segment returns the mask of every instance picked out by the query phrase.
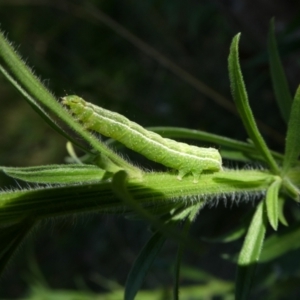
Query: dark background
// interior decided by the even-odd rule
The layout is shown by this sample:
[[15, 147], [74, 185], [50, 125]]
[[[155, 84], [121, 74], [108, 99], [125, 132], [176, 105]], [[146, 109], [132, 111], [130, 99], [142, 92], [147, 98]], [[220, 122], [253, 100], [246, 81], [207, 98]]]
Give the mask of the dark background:
[[[252, 108], [256, 117], [262, 124], [263, 133], [269, 145], [277, 151], [283, 151], [285, 128], [276, 105], [270, 80], [266, 42], [269, 22], [272, 17], [276, 17], [276, 31], [280, 50], [292, 93], [299, 83], [299, 64], [300, 6], [299, 1], [244, 0], [218, 1], [143, 0], [77, 1], [28, 1], [0, 0], [0, 17], [1, 29], [15, 45], [22, 56], [57, 97], [72, 94], [80, 95], [88, 101], [123, 114], [144, 126], [176, 126], [202, 130], [242, 140], [247, 137], [239, 119], [232, 109], [227, 66], [227, 58], [231, 41], [236, 33], [241, 32], [240, 58]], [[121, 217], [88, 215], [81, 217], [68, 217], [43, 223], [23, 246], [6, 272], [0, 284], [0, 297], [18, 298], [25, 295], [32, 280], [33, 266], [37, 265], [51, 288], [80, 289], [84, 286], [96, 292], [103, 291], [103, 285], [94, 279], [99, 275], [124, 285], [127, 274], [139, 250], [149, 237], [146, 224], [142, 222], [131, 222]], [[0, 165], [11, 166], [30, 166], [54, 163], [64, 163], [66, 141], [44, 123], [5, 79], [0, 75]], [[196, 235], [215, 236], [237, 224], [241, 213], [252, 208], [251, 204], [241, 204], [237, 207], [225, 207], [221, 205], [203, 210], [193, 228]], [[219, 254], [227, 251], [234, 253], [240, 249], [240, 243], [223, 247], [203, 243], [202, 256], [189, 255], [185, 262], [225, 280], [234, 280], [234, 265], [220, 259]], [[145, 283], [144, 288], [166, 287], [173, 283], [170, 269], [176, 250], [175, 243], [170, 242], [166, 246]]]

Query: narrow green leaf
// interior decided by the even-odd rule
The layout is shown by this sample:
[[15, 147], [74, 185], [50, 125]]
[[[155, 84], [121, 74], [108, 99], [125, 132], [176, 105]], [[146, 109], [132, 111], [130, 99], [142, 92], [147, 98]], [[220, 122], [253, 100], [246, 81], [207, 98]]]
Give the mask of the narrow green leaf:
[[297, 165], [297, 166], [293, 168], [290, 168], [286, 175], [286, 179], [287, 177], [295, 187], [296, 186], [300, 187], [300, 165], [298, 160]]
[[284, 215], [284, 209], [285, 199], [283, 197], [279, 197], [278, 201], [278, 205], [279, 217], [278, 215], [279, 220], [284, 226], [288, 226], [288, 223]]
[[[180, 278], [180, 270], [182, 258], [185, 246], [183, 243], [179, 243], [176, 257], [175, 261], [174, 274], [174, 278], [173, 295], [173, 299], [175, 300], [179, 300], [179, 296]], [[188, 220], [185, 220], [183, 232], [187, 232], [190, 226], [190, 224]]]
[[274, 25], [274, 18], [270, 22], [268, 38], [269, 61], [272, 81], [273, 87], [275, 93], [275, 97], [281, 113], [282, 117], [287, 123], [289, 119], [292, 102], [292, 97], [289, 89], [287, 80], [283, 69], [278, 50], [277, 45], [275, 34]]
[[293, 102], [288, 125], [287, 134], [283, 164], [283, 173], [286, 174], [289, 170], [289, 169], [295, 165], [298, 159], [300, 152], [300, 86], [298, 86]]
[[265, 183], [274, 181], [274, 175], [268, 172], [262, 171], [258, 172], [255, 170], [251, 171], [246, 175], [248, 176], [241, 176], [241, 175], [238, 170], [229, 170], [226, 172], [219, 172], [215, 174], [215, 180], [218, 182], [227, 182], [228, 184], [241, 183], [246, 183], [250, 186], [257, 186]]
[[156, 232], [149, 240], [143, 248], [139, 254], [132, 267], [128, 275], [125, 286], [125, 293], [124, 300], [133, 300], [140, 289], [145, 277], [147, 274], [155, 258], [161, 249], [166, 239], [160, 232]]
[[277, 258], [289, 252], [300, 248], [300, 222], [292, 225], [277, 233], [275, 233], [267, 238], [264, 244], [264, 247], [261, 253], [260, 262], [261, 263], [267, 262]]
[[278, 226], [279, 212], [279, 203], [278, 205], [279, 199], [279, 190], [281, 186], [282, 182], [282, 180], [279, 176], [270, 186], [267, 191], [266, 198], [266, 206], [268, 219], [270, 223], [274, 230], [277, 230]]
[[242, 249], [239, 255], [238, 262], [238, 267], [236, 281], [236, 289], [235, 293], [236, 297], [235, 300], [242, 300], [247, 299], [248, 295], [250, 291], [251, 285], [255, 271], [255, 268], [259, 259], [260, 254], [262, 247], [265, 235], [266, 229], [266, 225], [264, 213], [264, 201], [261, 201], [257, 207], [246, 236], [243, 245]]
[[289, 179], [291, 178], [286, 177], [283, 179], [282, 188], [282, 189], [285, 193], [287, 195], [293, 199], [297, 202], [299, 202], [300, 200], [300, 191], [298, 187]]
[[239, 62], [238, 50], [238, 46], [240, 35], [241, 34], [237, 34], [234, 38], [231, 45], [230, 50], [228, 61], [229, 72], [230, 78], [232, 95], [243, 123], [247, 132], [257, 149], [265, 159], [272, 171], [276, 174], [280, 174], [279, 168], [269, 150], [265, 142], [258, 129], [253, 115], [250, 107], [247, 94], [245, 85], [243, 79], [241, 70]]
[[106, 171], [92, 165], [86, 165], [75, 164], [71, 165], [51, 165], [35, 167], [26, 167], [22, 168], [10, 167], [5, 167], [1, 169], [8, 175], [12, 177], [18, 179], [29, 182], [41, 183], [60, 184], [81, 183], [86, 182], [99, 181], [103, 180]]
[[[178, 249], [175, 262], [175, 266], [174, 270], [175, 270], [174, 274], [175, 274], [174, 286], [173, 290], [174, 300], [179, 300], [179, 296], [180, 278], [180, 272], [181, 264], [183, 253], [186, 247], [186, 244], [181, 241], [178, 246]], [[191, 210], [184, 223], [183, 230], [182, 229], [183, 235], [187, 236], [192, 223], [195, 219], [198, 213], [202, 206], [202, 203], [198, 203], [198, 205], [195, 205], [192, 210]]]
[[170, 214], [170, 218], [164, 221], [171, 222], [176, 222], [185, 220], [187, 218], [191, 219], [191, 214], [192, 216], [197, 213], [198, 213], [200, 209], [204, 206], [204, 203], [203, 202], [199, 202], [192, 205], [188, 206], [188, 203], [182, 203], [179, 208], [175, 210]]

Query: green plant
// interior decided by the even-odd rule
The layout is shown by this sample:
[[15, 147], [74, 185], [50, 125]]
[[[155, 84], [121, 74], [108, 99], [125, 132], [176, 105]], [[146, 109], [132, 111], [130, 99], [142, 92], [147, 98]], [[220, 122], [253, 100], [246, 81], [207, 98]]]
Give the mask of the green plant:
[[[28, 102], [52, 127], [88, 154], [80, 159], [70, 151], [72, 164], [21, 168], [2, 167], [1, 170], [7, 175], [19, 180], [41, 184], [39, 187], [33, 186], [29, 189], [11, 190], [3, 190], [0, 194], [1, 207], [0, 212], [0, 269], [3, 270], [9, 260], [22, 241], [36, 224], [44, 219], [65, 215], [93, 212], [134, 213], [148, 221], [155, 229], [153, 235], [141, 252], [128, 277], [125, 293], [125, 299], [133, 299], [140, 287], [143, 279], [167, 237], [175, 239], [179, 245], [175, 269], [174, 300], [179, 298], [179, 273], [181, 257], [184, 247], [197, 252], [199, 242], [188, 236], [188, 231], [199, 210], [208, 202], [225, 196], [233, 199], [260, 195], [263, 200], [259, 203], [249, 224], [235, 235], [236, 239], [246, 232], [245, 240], [237, 260], [236, 299], [247, 299], [256, 266], [261, 256], [266, 261], [295, 248], [291, 243], [287, 246], [286, 241], [295, 231], [294, 227], [279, 241], [272, 235], [266, 242], [267, 246], [261, 254], [268, 224], [277, 231], [279, 222], [287, 226], [283, 211], [285, 201], [289, 198], [299, 202], [299, 167], [300, 137], [298, 130], [300, 123], [300, 90], [298, 89], [293, 100], [289, 93], [277, 50], [273, 30], [270, 30], [269, 44], [271, 71], [276, 97], [283, 116], [288, 123], [286, 147], [284, 155], [271, 151], [267, 146], [257, 127], [249, 105], [246, 89], [243, 80], [238, 57], [239, 34], [234, 38], [231, 46], [229, 58], [229, 71], [233, 98], [251, 142], [246, 143], [223, 137], [197, 131], [178, 128], [151, 128], [166, 137], [183, 137], [208, 141], [221, 146], [223, 158], [245, 161], [259, 161], [266, 166], [264, 170], [233, 170], [225, 168], [221, 171], [202, 174], [198, 182], [194, 183], [190, 175], [179, 181], [176, 174], [168, 172], [147, 172], [125, 160], [88, 131], [85, 125], [77, 122], [43, 85], [24, 63], [1, 33], [0, 36], [0, 56], [3, 61], [0, 69], [3, 74], [22, 94]], [[80, 144], [74, 134], [86, 140], [87, 145]], [[178, 232], [176, 228], [181, 221], [185, 221], [182, 231]], [[65, 130], [67, 125], [74, 133], [68, 135]], [[274, 251], [272, 239], [279, 243]], [[53, 116], [60, 119], [59, 125], [55, 122]]]

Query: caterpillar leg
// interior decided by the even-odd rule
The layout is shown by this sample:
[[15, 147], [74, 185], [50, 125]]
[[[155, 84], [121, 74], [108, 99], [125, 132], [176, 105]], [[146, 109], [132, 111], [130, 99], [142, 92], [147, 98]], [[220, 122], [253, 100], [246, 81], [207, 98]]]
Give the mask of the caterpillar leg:
[[182, 170], [179, 170], [177, 178], [178, 180], [182, 180], [182, 179], [185, 175], [189, 173], [189, 170], [185, 169], [180, 169]]
[[194, 179], [193, 180], [194, 183], [198, 183], [200, 177], [202, 172], [202, 168], [201, 170], [193, 171], [185, 169], [180, 169], [177, 178], [178, 180], [182, 180], [183, 177], [189, 173], [192, 173]]
[[198, 181], [201, 175], [202, 169], [199, 173], [199, 171], [195, 172], [192, 172], [192, 174], [194, 178], [193, 183], [198, 183]]

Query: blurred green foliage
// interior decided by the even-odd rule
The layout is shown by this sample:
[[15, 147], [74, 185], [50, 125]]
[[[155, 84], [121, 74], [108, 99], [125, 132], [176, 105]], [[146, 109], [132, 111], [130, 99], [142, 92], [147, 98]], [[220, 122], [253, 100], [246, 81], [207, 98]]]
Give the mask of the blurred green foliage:
[[[100, 0], [88, 1], [30, 1], [0, 0], [0, 16], [1, 28], [15, 44], [24, 57], [58, 97], [68, 94], [77, 94], [98, 105], [122, 113], [144, 126], [172, 125], [204, 130], [236, 138], [244, 139], [246, 135], [238, 118], [206, 94], [199, 91], [162, 62], [161, 57], [153, 54], [152, 48], [196, 78], [198, 86], [203, 83], [230, 100], [227, 60], [229, 45], [234, 34], [239, 31], [243, 32], [240, 55], [251, 103], [256, 117], [275, 130], [263, 132], [273, 149], [282, 150], [285, 128], [276, 107], [268, 70], [266, 48], [261, 41], [266, 41], [267, 24], [273, 14], [279, 19], [280, 29], [279, 44], [292, 90], [299, 82], [299, 44], [297, 36], [299, 32], [299, 7], [295, 8], [288, 2], [281, 3], [281, 8], [272, 11], [272, 5], [267, 1], [256, 6], [257, 14], [249, 9], [246, 15], [237, 0], [227, 5], [218, 1], [145, 0], [141, 1]], [[27, 258], [35, 257], [50, 286], [54, 288], [76, 288], [83, 289], [84, 285], [96, 292], [104, 291], [93, 279], [96, 274], [113, 279], [123, 285], [127, 274], [136, 254], [147, 239], [145, 227], [126, 220], [100, 216], [84, 216], [77, 219], [65, 219], [45, 224], [34, 236], [34, 243], [28, 242], [19, 252], [1, 283], [0, 297], [10, 299], [24, 297], [31, 281]], [[62, 162], [66, 154], [64, 147], [66, 141], [48, 127], [25, 103], [1, 75], [0, 80], [0, 101], [5, 110], [0, 110], [0, 165], [25, 166]], [[227, 210], [225, 220], [223, 205], [212, 208], [204, 208], [194, 226], [194, 235], [199, 236], [212, 236], [220, 234], [238, 223], [242, 212], [252, 207], [244, 205]], [[240, 242], [228, 245], [212, 245], [204, 242], [201, 257], [189, 255], [187, 262], [214, 274], [219, 278], [233, 280], [234, 265], [218, 257], [221, 253], [239, 251]], [[175, 246], [171, 243], [167, 245], [144, 285], [147, 289], [170, 285], [172, 279], [167, 266], [172, 261]], [[274, 277], [265, 279], [265, 287], [271, 286], [276, 278], [276, 272], [284, 271], [285, 279], [281, 278], [277, 286], [285, 290], [291, 285], [296, 294], [299, 288], [293, 284], [299, 279], [299, 271], [290, 261], [290, 256], [282, 259], [267, 268], [274, 268]], [[287, 209], [287, 215], [296, 219], [300, 217], [292, 202]], [[146, 48], [139, 47], [139, 40], [129, 39], [124, 30], [146, 43]], [[117, 21], [119, 26], [112, 28], [110, 19]], [[280, 298], [280, 288], [272, 292]], [[257, 25], [261, 27], [261, 33], [257, 34]], [[266, 273], [262, 265], [261, 277]], [[248, 20], [247, 26], [242, 19]]]

